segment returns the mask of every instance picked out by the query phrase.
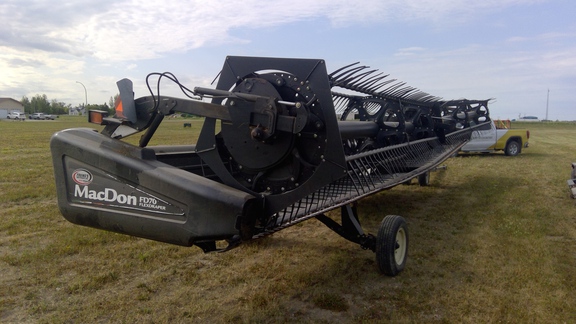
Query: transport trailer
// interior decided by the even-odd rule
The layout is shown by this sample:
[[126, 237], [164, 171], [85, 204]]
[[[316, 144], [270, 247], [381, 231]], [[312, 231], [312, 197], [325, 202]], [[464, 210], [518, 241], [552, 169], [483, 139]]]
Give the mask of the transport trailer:
[[[131, 80], [118, 80], [120, 95], [113, 118], [103, 111], [89, 111], [89, 122], [104, 125], [102, 132], [87, 128], [66, 129], [53, 135], [51, 145], [59, 207], [64, 217], [72, 223], [184, 246], [196, 245], [206, 252], [228, 250], [246, 241], [262, 237], [311, 218], [316, 218], [343, 237], [375, 253], [379, 271], [394, 277], [405, 267], [409, 237], [405, 218], [394, 215], [385, 216], [376, 235], [363, 232], [356, 210], [359, 199], [417, 178], [422, 179], [466, 144], [475, 128], [489, 122], [488, 100], [442, 100], [392, 79], [368, 67], [354, 63], [328, 74], [324, 60], [228, 56], [225, 60], [215, 88], [186, 88], [172, 73], [152, 73], [145, 79], [149, 89], [152, 76], [157, 79], [157, 93], [135, 99]], [[176, 113], [204, 116], [204, 122], [196, 144], [152, 147], [148, 144], [164, 117]], [[160, 96], [160, 81], [175, 82], [182, 90], [183, 98]], [[325, 216], [326, 211], [341, 208], [341, 219], [337, 221]], [[129, 144], [121, 139], [142, 132], [138, 145]]]

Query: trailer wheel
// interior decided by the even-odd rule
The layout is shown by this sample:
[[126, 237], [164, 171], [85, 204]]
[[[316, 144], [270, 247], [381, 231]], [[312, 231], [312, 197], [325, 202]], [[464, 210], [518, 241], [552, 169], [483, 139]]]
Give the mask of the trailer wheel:
[[428, 186], [430, 183], [430, 172], [428, 171], [418, 176], [418, 182], [420, 186]]
[[403, 270], [406, 263], [409, 239], [407, 226], [404, 218], [396, 215], [388, 215], [382, 220], [376, 239], [376, 259], [379, 270], [386, 275], [391, 276], [395, 276]]
[[521, 148], [519, 142], [515, 140], [512, 140], [508, 142], [505, 148], [505, 155], [510, 156], [516, 156], [521, 152]]

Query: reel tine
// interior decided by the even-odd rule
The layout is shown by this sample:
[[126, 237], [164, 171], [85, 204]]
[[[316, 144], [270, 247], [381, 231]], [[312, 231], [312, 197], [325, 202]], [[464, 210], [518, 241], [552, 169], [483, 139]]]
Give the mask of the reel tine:
[[347, 72], [342, 74], [339, 78], [335, 80], [335, 85], [339, 85], [343, 83], [346, 84], [350, 83], [354, 80], [356, 80], [358, 76], [357, 72], [362, 71], [365, 67], [360, 68], [352, 70], [347, 71]]
[[396, 79], [387, 80], [390, 74], [385, 74], [375, 69], [369, 69], [369, 66], [359, 65], [359, 61], [355, 63], [350, 64], [335, 71], [330, 74], [332, 85], [351, 90], [360, 92], [370, 96], [379, 96], [394, 100], [412, 101], [412, 104], [429, 106], [435, 102], [441, 101], [440, 97], [433, 96], [416, 88], [406, 85], [406, 82], [402, 82]]
[[[379, 93], [379, 91], [377, 90], [381, 89], [388, 84], [389, 84], [398, 80], [395, 79], [391, 79], [391, 80], [382, 81], [382, 82], [372, 84], [369, 86], [368, 86], [367, 90], [372, 93]], [[381, 80], [376, 80], [379, 81]]]
[[364, 70], [368, 68], [367, 66], [358, 66], [345, 70], [341, 71], [338, 75], [332, 78], [335, 82], [340, 82], [348, 78], [358, 72]]
[[327, 75], [331, 78], [335, 78], [335, 79], [339, 77], [334, 75], [336, 74], [343, 70], [355, 65], [359, 64], [361, 62], [356, 62], [345, 66], [341, 68], [336, 70], [329, 74]]

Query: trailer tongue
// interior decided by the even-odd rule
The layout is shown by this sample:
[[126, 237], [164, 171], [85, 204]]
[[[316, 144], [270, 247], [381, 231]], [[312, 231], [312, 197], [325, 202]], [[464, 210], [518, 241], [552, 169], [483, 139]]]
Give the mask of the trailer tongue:
[[[403, 269], [407, 256], [408, 232], [404, 218], [397, 216], [386, 216], [377, 235], [364, 234], [355, 211], [355, 202], [364, 197], [427, 174], [460, 149], [469, 139], [473, 129], [490, 120], [486, 100], [442, 100], [387, 78], [364, 66], [353, 64], [328, 75], [324, 60], [239, 57], [227, 57], [215, 89], [197, 88], [189, 90], [170, 74], [160, 74], [159, 81], [165, 77], [177, 83], [188, 98], [165, 97], [158, 94], [134, 99], [131, 80], [118, 81], [121, 103], [116, 108], [116, 117], [108, 117], [105, 112], [91, 111], [88, 120], [105, 126], [101, 134], [86, 128], [70, 129], [55, 133], [51, 140], [59, 207], [65, 218], [73, 223], [185, 246], [197, 245], [206, 252], [218, 250], [216, 241], [227, 241], [229, 250], [244, 241], [261, 237], [314, 217], [345, 238], [375, 252], [380, 271], [393, 276]], [[165, 116], [178, 112], [206, 117], [197, 143], [183, 146], [147, 146]], [[340, 224], [323, 214], [327, 211], [341, 207], [342, 217]], [[144, 131], [137, 147], [120, 139]]]

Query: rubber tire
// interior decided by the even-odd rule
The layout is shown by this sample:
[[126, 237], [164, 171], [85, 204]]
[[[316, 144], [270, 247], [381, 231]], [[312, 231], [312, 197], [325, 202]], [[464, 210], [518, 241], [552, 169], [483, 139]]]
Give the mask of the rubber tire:
[[505, 148], [505, 155], [510, 156], [517, 156], [521, 151], [521, 147], [519, 142], [515, 140], [512, 140], [508, 142]]
[[426, 172], [418, 176], [418, 182], [420, 186], [428, 186], [430, 183], [430, 172]]
[[409, 238], [407, 226], [405, 219], [403, 217], [395, 215], [388, 215], [382, 220], [376, 239], [376, 261], [380, 272], [388, 276], [395, 276], [401, 272], [404, 268], [408, 257], [408, 250]]

